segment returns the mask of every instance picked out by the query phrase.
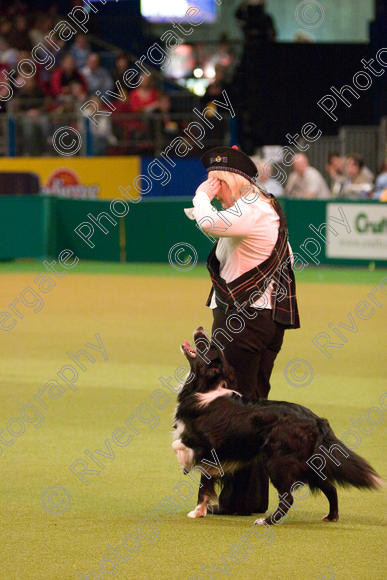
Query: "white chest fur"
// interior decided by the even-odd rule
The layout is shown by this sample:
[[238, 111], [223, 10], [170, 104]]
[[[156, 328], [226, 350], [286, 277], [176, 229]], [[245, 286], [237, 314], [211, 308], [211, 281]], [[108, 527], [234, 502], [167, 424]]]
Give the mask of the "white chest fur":
[[230, 396], [234, 393], [241, 396], [239, 392], [229, 389], [227, 389], [221, 386], [220, 386], [215, 389], [206, 393], [199, 393], [196, 395], [198, 400], [198, 406], [202, 408], [205, 407], [218, 398], [224, 396]]
[[176, 454], [179, 465], [189, 471], [193, 468], [194, 464], [194, 451], [190, 448], [184, 445], [181, 440], [181, 436], [184, 431], [185, 427], [183, 421], [177, 419], [175, 432], [173, 436], [174, 440], [172, 444], [172, 447]]

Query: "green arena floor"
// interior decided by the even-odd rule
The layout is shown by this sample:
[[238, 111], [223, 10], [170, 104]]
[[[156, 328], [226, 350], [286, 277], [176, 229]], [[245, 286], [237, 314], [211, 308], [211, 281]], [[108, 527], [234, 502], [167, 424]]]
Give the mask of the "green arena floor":
[[[2, 362], [0, 367], [1, 527], [2, 542], [0, 580], [98, 578], [183, 580], [231, 577], [239, 580], [296, 578], [385, 579], [385, 530], [386, 490], [365, 493], [353, 488], [339, 491], [340, 522], [328, 524], [320, 520], [327, 512], [327, 501], [322, 495], [301, 500], [283, 524], [260, 537], [251, 532], [255, 517], [212, 516], [194, 521], [185, 516], [194, 503], [181, 497], [197, 490], [186, 486], [171, 447], [171, 422], [176, 398], [160, 380], [161, 376], [175, 387], [185, 361], [178, 349], [183, 339], [191, 340], [193, 330], [200, 325], [210, 329], [210, 313], [204, 305], [210, 285], [202, 265], [182, 274], [165, 265], [81, 264], [59, 279], [50, 290], [41, 276], [43, 266], [35, 261], [0, 265], [0, 311], [10, 315], [0, 315]], [[299, 402], [328, 419], [340, 439], [348, 429], [356, 432], [360, 442], [356, 451], [367, 459], [386, 481], [386, 423], [380, 397], [386, 390], [386, 353], [387, 270], [307, 269], [297, 277], [302, 329], [288, 332], [273, 374], [270, 398]], [[328, 349], [329, 358], [311, 342], [319, 332], [326, 332], [343, 347]], [[284, 369], [293, 359], [303, 359], [310, 366], [296, 368], [292, 376], [295, 387], [285, 379]], [[84, 349], [92, 359], [81, 358], [82, 370], [67, 354]], [[307, 368], [313, 368], [313, 378], [306, 387], [301, 384]], [[83, 483], [69, 468], [88, 471]], [[339, 329], [348, 342], [335, 338], [334, 329]], [[374, 426], [366, 419], [353, 426], [366, 412]], [[276, 501], [276, 492], [271, 488], [271, 505]], [[12, 303], [19, 314], [12, 313], [8, 305]]]

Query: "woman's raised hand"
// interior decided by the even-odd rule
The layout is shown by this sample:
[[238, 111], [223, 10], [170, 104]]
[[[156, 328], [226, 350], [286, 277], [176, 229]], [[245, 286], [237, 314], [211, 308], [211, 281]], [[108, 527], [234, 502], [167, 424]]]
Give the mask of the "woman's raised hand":
[[202, 183], [196, 191], [196, 194], [199, 190], [206, 193], [210, 200], [211, 202], [214, 197], [216, 197], [221, 191], [221, 183], [219, 179], [214, 177], [209, 177], [207, 180]]

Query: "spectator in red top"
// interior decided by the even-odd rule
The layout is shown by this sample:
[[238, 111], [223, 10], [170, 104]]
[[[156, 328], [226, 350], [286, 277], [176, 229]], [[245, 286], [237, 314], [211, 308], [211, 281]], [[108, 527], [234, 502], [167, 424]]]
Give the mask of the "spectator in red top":
[[136, 135], [144, 140], [148, 139], [152, 140], [155, 128], [154, 120], [151, 116], [147, 117], [147, 113], [157, 113], [161, 115], [163, 130], [168, 133], [175, 133], [178, 128], [176, 123], [171, 122], [168, 114], [170, 110], [171, 103], [169, 97], [154, 87], [153, 80], [149, 77], [145, 76], [141, 86], [133, 91], [129, 94], [129, 105], [131, 113], [143, 113], [142, 120], [132, 120], [125, 123], [126, 128], [132, 135]]
[[141, 86], [131, 92], [129, 98], [130, 110], [135, 113], [140, 112], [152, 112], [160, 107], [160, 91], [154, 87], [153, 80], [149, 77], [145, 76]]
[[76, 68], [74, 58], [68, 54], [64, 56], [60, 67], [54, 71], [51, 81], [51, 91], [54, 96], [63, 95], [68, 95], [71, 91], [71, 85], [74, 83], [79, 83], [86, 94], [88, 90], [87, 84], [84, 78]]

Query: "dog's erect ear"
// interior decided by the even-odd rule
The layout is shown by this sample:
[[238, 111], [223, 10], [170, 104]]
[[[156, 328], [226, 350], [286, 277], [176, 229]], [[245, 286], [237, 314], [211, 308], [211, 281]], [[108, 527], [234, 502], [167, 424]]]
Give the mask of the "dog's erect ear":
[[235, 374], [233, 368], [227, 361], [224, 357], [224, 354], [223, 356], [223, 374], [228, 386], [237, 390], [238, 390]]
[[217, 364], [219, 367], [224, 365], [226, 363], [225, 359], [224, 354], [221, 347], [215, 341], [211, 343], [211, 336], [208, 336], [202, 327], [198, 327], [193, 334], [195, 343], [196, 351], [198, 355], [208, 365]]
[[207, 371], [209, 377], [218, 374], [222, 374], [224, 378], [230, 387], [236, 385], [234, 371], [227, 361], [223, 350], [216, 341], [211, 341], [211, 337], [207, 335], [203, 327], [198, 327], [194, 332], [194, 339], [196, 350], [196, 354], [200, 359], [206, 363]]
[[210, 364], [213, 357], [212, 349], [211, 344], [211, 340], [202, 327], [200, 327], [195, 330], [193, 334], [196, 350], [197, 355], [200, 357], [201, 361], [208, 365]]
[[219, 368], [221, 373], [223, 376], [229, 387], [236, 387], [236, 380], [234, 371], [232, 367], [228, 362], [225, 356], [224, 351], [218, 344], [217, 342], [213, 341], [211, 345], [211, 349], [208, 355], [214, 362]]

